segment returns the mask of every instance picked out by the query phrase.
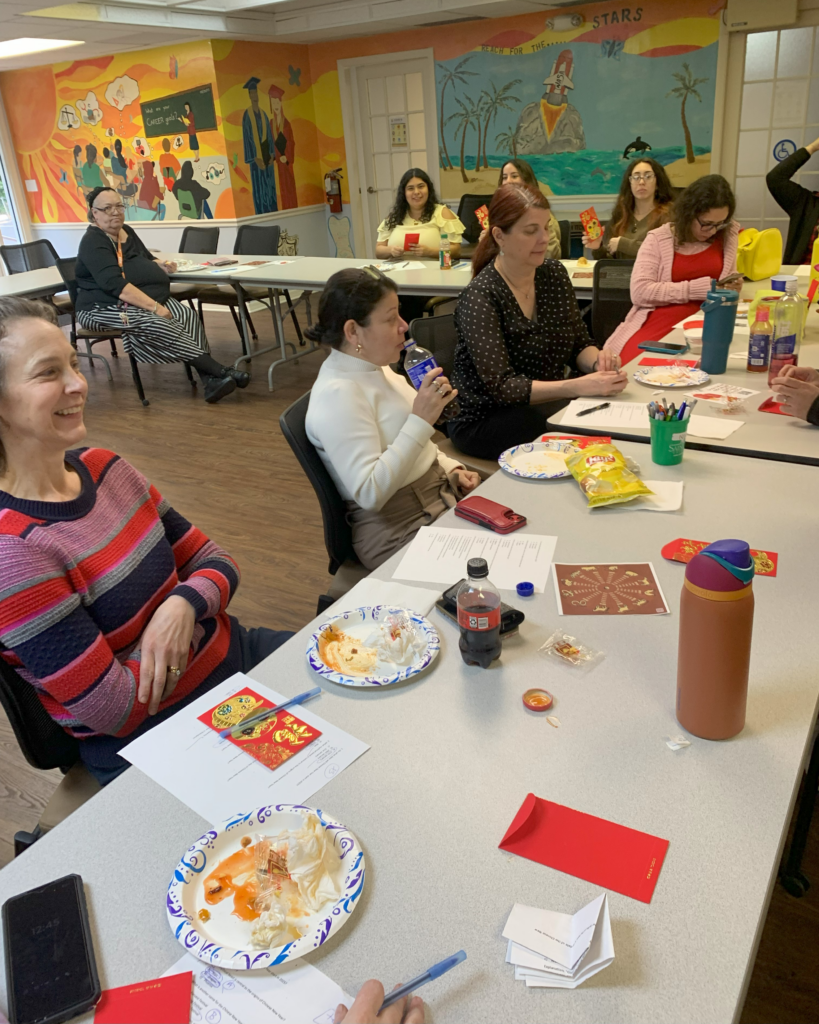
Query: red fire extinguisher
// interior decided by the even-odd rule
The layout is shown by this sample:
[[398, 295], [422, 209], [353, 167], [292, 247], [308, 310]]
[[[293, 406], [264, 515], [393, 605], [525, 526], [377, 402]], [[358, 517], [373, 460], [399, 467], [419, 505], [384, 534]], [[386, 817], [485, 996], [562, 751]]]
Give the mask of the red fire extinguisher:
[[325, 174], [324, 179], [324, 184], [326, 199], [332, 213], [342, 213], [341, 180], [341, 168], [337, 168]]

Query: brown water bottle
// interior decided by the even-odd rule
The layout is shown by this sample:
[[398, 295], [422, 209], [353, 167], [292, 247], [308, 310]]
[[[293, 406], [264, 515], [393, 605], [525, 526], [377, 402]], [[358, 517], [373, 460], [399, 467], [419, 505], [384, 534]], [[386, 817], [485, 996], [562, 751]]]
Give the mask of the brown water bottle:
[[684, 728], [698, 737], [715, 740], [731, 738], [743, 730], [745, 721], [754, 603], [752, 586], [754, 563], [747, 543], [739, 540], [722, 540], [707, 546], [687, 564], [681, 599], [676, 710], [677, 719]]

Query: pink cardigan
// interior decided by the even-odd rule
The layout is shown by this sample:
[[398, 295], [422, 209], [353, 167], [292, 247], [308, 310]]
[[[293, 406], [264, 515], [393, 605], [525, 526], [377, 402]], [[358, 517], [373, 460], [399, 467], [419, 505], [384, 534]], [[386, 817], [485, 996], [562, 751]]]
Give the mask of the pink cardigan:
[[[618, 353], [644, 323], [652, 311], [659, 306], [680, 304], [704, 299], [710, 287], [711, 278], [703, 277], [688, 281], [675, 282], [671, 280], [674, 254], [695, 255], [704, 251], [711, 243], [684, 243], [676, 246], [671, 226], [667, 223], [649, 232], [639, 250], [632, 273], [630, 291], [633, 306], [625, 319], [605, 342], [604, 349]], [[736, 271], [739, 225], [733, 221], [724, 238], [724, 261], [720, 277], [723, 278]]]

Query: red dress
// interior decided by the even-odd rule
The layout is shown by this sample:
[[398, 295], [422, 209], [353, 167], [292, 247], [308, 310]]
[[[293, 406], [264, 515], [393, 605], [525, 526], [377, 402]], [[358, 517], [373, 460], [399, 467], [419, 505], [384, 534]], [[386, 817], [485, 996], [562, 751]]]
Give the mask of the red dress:
[[[639, 343], [657, 341], [667, 335], [678, 322], [698, 312], [701, 306], [701, 299], [685, 303], [660, 306], [653, 310], [640, 328], [625, 344], [619, 355], [623, 366], [642, 353], [638, 348]], [[685, 255], [675, 252], [673, 260], [671, 277], [673, 282], [689, 281], [704, 277], [719, 279], [722, 272], [724, 259], [722, 241], [718, 239], [706, 249], [696, 255]]]

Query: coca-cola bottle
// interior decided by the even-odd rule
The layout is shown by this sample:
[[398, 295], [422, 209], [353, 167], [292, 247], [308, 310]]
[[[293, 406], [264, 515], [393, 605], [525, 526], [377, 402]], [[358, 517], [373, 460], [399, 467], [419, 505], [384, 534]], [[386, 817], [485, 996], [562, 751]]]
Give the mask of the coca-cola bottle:
[[485, 669], [501, 655], [502, 647], [500, 636], [501, 614], [501, 599], [498, 591], [488, 578], [488, 565], [484, 558], [472, 558], [467, 563], [468, 578], [461, 584], [457, 594], [457, 609], [460, 634], [459, 646], [464, 662], [469, 665], [479, 665]]

